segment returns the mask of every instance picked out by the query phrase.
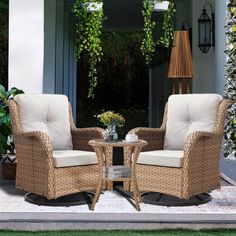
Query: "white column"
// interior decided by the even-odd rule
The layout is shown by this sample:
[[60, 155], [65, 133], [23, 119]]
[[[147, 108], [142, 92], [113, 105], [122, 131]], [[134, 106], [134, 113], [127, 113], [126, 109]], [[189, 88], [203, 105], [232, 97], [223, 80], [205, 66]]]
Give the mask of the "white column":
[[10, 0], [9, 3], [9, 88], [14, 86], [18, 88], [22, 89], [27, 93], [43, 93], [43, 71], [44, 49], [44, 0]]

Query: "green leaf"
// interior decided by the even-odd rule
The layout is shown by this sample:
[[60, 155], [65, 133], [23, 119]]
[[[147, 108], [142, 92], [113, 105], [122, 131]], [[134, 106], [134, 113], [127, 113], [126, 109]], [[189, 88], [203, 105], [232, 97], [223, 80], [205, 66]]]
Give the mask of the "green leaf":
[[14, 90], [15, 89], [12, 89], [8, 91], [7, 90], [6, 95], [7, 99], [9, 99], [9, 97], [13, 94]]
[[1, 100], [5, 100], [6, 98], [6, 93], [4, 92], [0, 92], [0, 98]]
[[9, 92], [9, 96], [12, 95], [13, 95], [13, 97], [19, 94], [23, 94], [24, 92], [25, 91], [15, 88], [17, 87], [12, 87], [10, 91]]
[[8, 148], [7, 140], [7, 136], [3, 136], [0, 132], [0, 154], [3, 154], [7, 152]]
[[3, 85], [0, 84], [0, 93], [3, 93], [3, 95], [6, 91]]
[[6, 115], [6, 110], [4, 108], [0, 107], [0, 117], [4, 117], [2, 116]]

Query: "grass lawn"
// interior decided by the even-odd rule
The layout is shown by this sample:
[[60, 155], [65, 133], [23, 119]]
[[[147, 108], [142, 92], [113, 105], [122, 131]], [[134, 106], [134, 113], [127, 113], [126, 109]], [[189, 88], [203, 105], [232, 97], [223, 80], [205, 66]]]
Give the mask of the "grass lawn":
[[73, 231], [46, 231], [28, 232], [6, 231], [0, 231], [0, 236], [12, 236], [16, 235], [29, 236], [80, 236], [121, 236], [145, 236], [143, 235], [150, 236], [167, 236], [171, 235], [180, 236], [231, 236], [236, 235], [236, 229], [232, 230], [226, 229], [222, 229], [218, 230], [202, 230], [198, 231], [188, 230], [153, 230], [147, 231], [149, 230], [125, 230], [121, 231], [122, 230], [103, 231], [105, 230], [97, 231], [92, 230], [82, 231], [77, 230]]

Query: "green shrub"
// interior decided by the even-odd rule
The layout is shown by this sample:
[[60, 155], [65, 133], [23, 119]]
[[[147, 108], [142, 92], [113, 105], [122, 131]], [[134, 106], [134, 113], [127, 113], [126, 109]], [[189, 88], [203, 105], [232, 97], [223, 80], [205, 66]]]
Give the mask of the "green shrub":
[[233, 101], [233, 104], [229, 107], [227, 117], [226, 119], [225, 136], [224, 155], [225, 157], [232, 156], [236, 158], [236, 102], [235, 104], [236, 98], [236, 68], [235, 64], [236, 58], [236, 43], [235, 45], [236, 39], [236, 4], [235, 0], [229, 0], [227, 7], [227, 19], [226, 32], [227, 38], [226, 51], [227, 57], [226, 72], [226, 76], [227, 82], [225, 88], [225, 94], [227, 98]]
[[15, 95], [23, 93], [23, 91], [18, 89], [14, 87], [8, 91], [7, 92], [3, 85], [0, 85], [0, 154], [3, 154], [8, 152], [13, 153], [14, 153], [14, 144], [11, 138], [9, 140], [9, 138], [12, 134], [11, 125], [11, 121], [9, 112], [9, 108], [7, 104], [7, 102], [8, 100], [13, 98]]

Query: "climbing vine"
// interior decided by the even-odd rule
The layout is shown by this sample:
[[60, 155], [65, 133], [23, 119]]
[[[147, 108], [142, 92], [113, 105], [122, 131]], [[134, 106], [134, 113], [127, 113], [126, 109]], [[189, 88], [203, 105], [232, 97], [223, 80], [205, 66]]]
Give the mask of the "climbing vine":
[[152, 19], [152, 13], [154, 9], [154, 1], [150, 0], [143, 0], [143, 8], [142, 13], [144, 21], [143, 31], [144, 33], [144, 37], [141, 44], [141, 48], [142, 54], [145, 58], [145, 61], [148, 66], [150, 64], [152, 60], [152, 56], [155, 50], [155, 43], [153, 37], [153, 30], [156, 24]]
[[[102, 8], [96, 10], [96, 4], [102, 4], [102, 0], [95, 0], [91, 1], [85, 0], [76, 0], [73, 10], [78, 19], [76, 28], [77, 30], [77, 58], [80, 59], [82, 53], [86, 53], [88, 55], [89, 69], [88, 77], [90, 78], [90, 85], [88, 93], [88, 97], [93, 98], [94, 96], [94, 90], [96, 87], [98, 82], [97, 69], [97, 65], [101, 60], [103, 53], [101, 45], [101, 37], [104, 18], [104, 12]], [[92, 10], [88, 8], [92, 8]]]
[[164, 17], [163, 27], [163, 32], [164, 32], [159, 41], [159, 42], [162, 46], [167, 48], [171, 46], [173, 39], [174, 35], [173, 18], [174, 14], [176, 11], [174, 3], [172, 0], [170, 0], [169, 7], [167, 11], [165, 12]]
[[227, 116], [226, 120], [225, 135], [225, 139], [226, 141], [224, 147], [224, 153], [225, 157], [232, 157], [236, 158], [236, 101], [236, 45], [236, 4], [235, 0], [229, 0], [227, 4], [227, 17], [226, 34], [227, 38], [226, 49], [227, 58], [226, 69], [226, 80], [227, 80], [225, 88], [225, 97], [233, 101], [233, 104], [229, 107]]
[[175, 6], [173, 0], [169, 0], [169, 6], [167, 10], [165, 11], [164, 16], [163, 27], [162, 25], [163, 32], [163, 36], [161, 36], [159, 41], [155, 41], [153, 37], [153, 31], [156, 25], [156, 24], [152, 19], [152, 15], [154, 8], [156, 2], [163, 2], [163, 0], [143, 0], [143, 6], [142, 13], [144, 21], [144, 25], [143, 29], [144, 35], [143, 40], [141, 45], [141, 49], [142, 53], [145, 58], [145, 61], [148, 66], [152, 61], [153, 54], [157, 45], [160, 44], [164, 47], [169, 48], [172, 43], [174, 34], [173, 23], [173, 18], [175, 11], [176, 13]]

